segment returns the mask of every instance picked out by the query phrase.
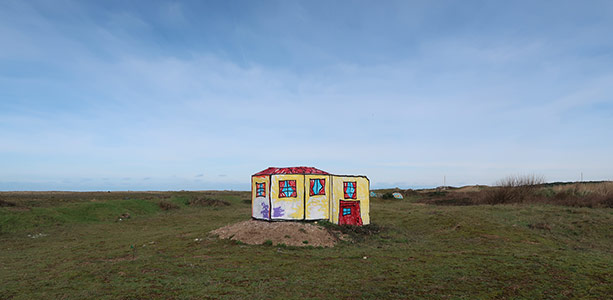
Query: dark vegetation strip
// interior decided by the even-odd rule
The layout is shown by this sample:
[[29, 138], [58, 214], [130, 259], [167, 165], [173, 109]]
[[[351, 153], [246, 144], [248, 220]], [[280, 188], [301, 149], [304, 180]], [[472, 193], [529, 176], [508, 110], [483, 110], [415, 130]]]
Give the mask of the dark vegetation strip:
[[613, 182], [608, 181], [596, 182], [565, 183], [561, 185], [544, 184], [539, 179], [510, 177], [500, 181], [494, 187], [479, 186], [467, 191], [463, 188], [443, 187], [430, 190], [402, 190], [398, 189], [392, 190], [379, 190], [379, 197], [383, 199], [393, 199], [390, 192], [400, 192], [404, 197], [416, 202], [437, 205], [464, 206], [469, 205], [524, 204], [541, 204], [558, 205], [574, 207], [607, 208], [613, 208]]

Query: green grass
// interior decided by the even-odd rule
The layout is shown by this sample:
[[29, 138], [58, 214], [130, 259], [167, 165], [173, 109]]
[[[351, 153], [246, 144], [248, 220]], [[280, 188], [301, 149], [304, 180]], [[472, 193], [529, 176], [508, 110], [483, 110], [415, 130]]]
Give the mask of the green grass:
[[[190, 198], [203, 193], [173, 192], [150, 195], [95, 195], [65, 196], [71, 200], [32, 199], [3, 197], [18, 207], [0, 207], [0, 299], [65, 298], [119, 298], [200, 299], [204, 298], [257, 299], [354, 299], [413, 298], [446, 299], [606, 299], [613, 293], [613, 232], [613, 208], [573, 208], [550, 205], [442, 206], [418, 204], [411, 200], [372, 200], [371, 219], [375, 224], [377, 233], [364, 235], [356, 243], [344, 242], [333, 248], [297, 247], [262, 245], [255, 246], [209, 237], [206, 232], [250, 217], [249, 193], [233, 192], [208, 192], [207, 196], [231, 202], [227, 207], [207, 207], [187, 206]], [[163, 211], [157, 205], [161, 198], [179, 205], [179, 209]], [[118, 223], [116, 217], [128, 211], [132, 218]]]
[[156, 203], [140, 199], [129, 199], [127, 200], [112, 200], [101, 202], [71, 203], [55, 207], [33, 207], [28, 210], [16, 211], [0, 210], [0, 232], [12, 232], [24, 229], [30, 229], [40, 227], [55, 226], [74, 223], [91, 223], [115, 220], [122, 214], [127, 212], [133, 215], [147, 215], [159, 211]]

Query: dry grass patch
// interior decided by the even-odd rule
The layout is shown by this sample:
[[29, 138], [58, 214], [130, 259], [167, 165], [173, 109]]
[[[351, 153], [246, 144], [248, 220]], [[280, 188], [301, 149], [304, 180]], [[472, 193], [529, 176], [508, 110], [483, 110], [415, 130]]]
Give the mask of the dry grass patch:
[[202, 196], [198, 196], [200, 197], [194, 197], [190, 199], [189, 204], [191, 206], [208, 206], [217, 207], [228, 206], [232, 205], [229, 202], [222, 200], [215, 199]]
[[498, 181], [497, 185], [492, 187], [481, 186], [446, 189], [435, 189], [423, 190], [419, 192], [419, 197], [416, 201], [429, 204], [459, 206], [465, 205], [502, 204], [515, 204], [519, 203], [532, 204], [547, 204], [568, 206], [597, 208], [602, 207], [613, 208], [613, 182], [609, 181], [601, 182], [559, 183], [544, 183], [541, 177], [531, 175], [527, 176], [510, 176]]

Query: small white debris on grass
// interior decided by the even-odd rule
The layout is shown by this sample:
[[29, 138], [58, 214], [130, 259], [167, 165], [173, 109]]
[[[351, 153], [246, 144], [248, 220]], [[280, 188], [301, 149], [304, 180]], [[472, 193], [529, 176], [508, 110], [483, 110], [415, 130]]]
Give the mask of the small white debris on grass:
[[47, 234], [42, 233], [38, 233], [36, 234], [28, 234], [27, 236], [34, 239], [47, 236]]
[[366, 260], [367, 258], [367, 256], [364, 256], [363, 259]]

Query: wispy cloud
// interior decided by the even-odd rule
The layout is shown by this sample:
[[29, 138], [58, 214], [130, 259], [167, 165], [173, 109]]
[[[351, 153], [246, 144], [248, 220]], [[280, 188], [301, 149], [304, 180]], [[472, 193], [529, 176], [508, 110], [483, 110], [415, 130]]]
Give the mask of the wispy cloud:
[[[613, 145], [606, 137], [613, 117], [612, 41], [608, 36], [612, 18], [596, 6], [559, 8], [544, 20], [528, 15], [522, 23], [516, 21], [528, 3], [485, 9], [498, 17], [485, 13], [475, 15], [469, 10], [423, 4], [389, 3], [390, 7], [355, 6], [348, 12], [337, 4], [325, 8], [306, 3], [279, 3], [271, 11], [247, 4], [242, 8], [154, 1], [148, 9], [68, 1], [53, 7], [44, 2], [7, 2], [0, 3], [0, 42], [7, 46], [0, 49], [0, 138], [0, 159], [3, 167], [0, 189], [51, 187], [65, 178], [74, 180], [56, 185], [64, 189], [124, 187], [128, 177], [133, 188], [216, 187], [248, 187], [250, 174], [269, 166], [312, 165], [337, 173], [359, 173], [368, 175], [375, 186], [390, 184], [402, 186], [437, 185], [445, 174], [451, 183], [490, 183], [509, 173], [534, 172], [556, 180], [572, 180], [581, 170], [595, 179], [607, 179], [613, 163], [608, 151]], [[208, 18], [195, 18], [197, 11], [213, 14]], [[94, 183], [80, 184], [78, 178], [91, 178]]]

